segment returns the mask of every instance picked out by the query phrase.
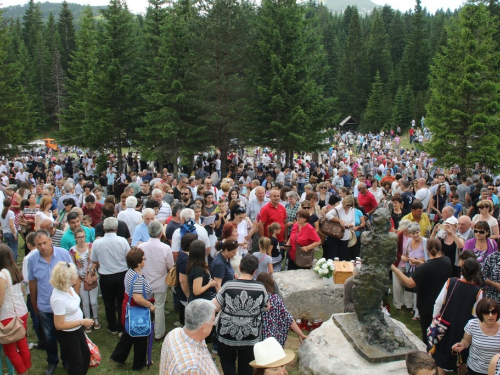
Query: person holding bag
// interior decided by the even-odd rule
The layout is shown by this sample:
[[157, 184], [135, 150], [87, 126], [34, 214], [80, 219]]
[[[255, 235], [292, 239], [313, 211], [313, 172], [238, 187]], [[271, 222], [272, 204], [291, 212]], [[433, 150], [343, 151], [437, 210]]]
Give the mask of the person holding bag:
[[355, 227], [354, 198], [352, 195], [346, 195], [342, 201], [342, 205], [335, 207], [326, 214], [326, 219], [337, 223], [344, 229], [344, 233], [342, 237], [338, 238], [333, 237], [327, 234], [327, 238], [324, 245], [324, 258], [333, 260], [336, 256], [341, 261], [346, 261], [350, 259], [348, 244], [350, 237], [350, 230], [345, 230]]
[[[17, 341], [6, 344], [3, 344], [3, 349], [7, 357], [12, 363], [15, 369], [18, 374], [26, 374], [31, 367], [31, 357], [26, 337], [26, 330], [28, 311], [24, 299], [21, 286], [23, 279], [22, 274], [15, 263], [12, 253], [8, 246], [0, 243], [0, 322], [2, 326], [0, 334], [5, 337], [0, 337], [0, 339], [10, 341], [16, 338], [12, 336], [17, 333], [20, 337]], [[21, 321], [15, 321], [11, 329], [8, 324], [13, 320], [19, 320]], [[22, 322], [22, 328], [19, 326]]]
[[80, 298], [72, 286], [77, 284], [78, 275], [76, 267], [73, 263], [63, 262], [58, 262], [53, 269], [50, 280], [53, 290], [50, 299], [50, 305], [54, 315], [54, 325], [56, 330], [55, 335], [60, 345], [68, 367], [68, 373], [71, 375], [85, 375], [88, 370], [90, 362], [90, 353], [84, 329], [92, 326], [94, 322], [92, 319], [83, 319], [83, 313], [80, 307]]
[[[124, 283], [125, 289], [124, 297], [122, 306], [121, 323], [126, 328], [127, 305], [134, 306], [142, 306], [148, 308], [151, 314], [155, 312], [152, 288], [142, 273], [145, 262], [144, 251], [138, 248], [134, 247], [127, 253], [126, 259], [129, 269], [126, 274]], [[139, 371], [146, 366], [146, 357], [148, 345], [148, 336], [133, 337], [126, 331], [122, 333], [119, 342], [111, 355], [110, 360], [119, 365], [124, 365], [133, 345], [134, 347], [134, 356], [132, 370]]]
[[303, 265], [298, 259], [299, 252], [309, 253], [304, 255], [311, 254], [311, 262], [314, 255], [314, 249], [321, 244], [321, 240], [315, 229], [308, 222], [310, 215], [309, 210], [301, 209], [296, 213], [297, 221], [293, 226], [288, 240], [286, 246], [290, 246], [290, 250], [288, 253], [288, 270], [303, 269], [307, 269], [312, 268]]
[[[92, 243], [87, 243], [85, 231], [81, 228], [77, 228], [74, 232], [74, 234], [77, 244], [70, 248], [69, 252], [77, 269], [78, 275], [81, 281], [80, 296], [82, 303], [85, 318], [94, 320], [93, 328], [97, 330], [101, 328], [98, 319], [98, 289], [97, 272], [91, 268], [92, 264], [90, 259], [92, 248]], [[92, 332], [91, 327], [88, 327], [85, 332], [88, 333]], [[92, 315], [90, 311], [90, 305], [92, 308]]]

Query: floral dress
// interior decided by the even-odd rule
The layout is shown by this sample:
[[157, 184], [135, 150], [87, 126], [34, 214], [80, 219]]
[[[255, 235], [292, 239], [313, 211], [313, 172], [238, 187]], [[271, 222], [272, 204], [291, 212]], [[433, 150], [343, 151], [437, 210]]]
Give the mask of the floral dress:
[[282, 299], [277, 294], [269, 294], [270, 309], [262, 313], [263, 328], [262, 332], [263, 340], [269, 337], [274, 337], [284, 348], [289, 329], [293, 321], [292, 315], [288, 312]]

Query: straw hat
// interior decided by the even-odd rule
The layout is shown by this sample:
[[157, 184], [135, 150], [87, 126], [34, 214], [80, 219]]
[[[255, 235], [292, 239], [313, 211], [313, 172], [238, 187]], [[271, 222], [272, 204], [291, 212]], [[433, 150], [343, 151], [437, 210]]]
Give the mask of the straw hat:
[[354, 246], [357, 242], [357, 238], [356, 233], [352, 230], [350, 230], [350, 237], [348, 241], [348, 247], [350, 247]]
[[284, 350], [282, 347], [274, 337], [270, 337], [256, 344], [255, 344], [253, 349], [254, 353], [255, 359], [254, 361], [250, 362], [250, 366], [257, 368], [268, 368], [279, 367], [284, 365], [292, 361], [295, 357], [295, 353], [290, 350], [286, 349]]

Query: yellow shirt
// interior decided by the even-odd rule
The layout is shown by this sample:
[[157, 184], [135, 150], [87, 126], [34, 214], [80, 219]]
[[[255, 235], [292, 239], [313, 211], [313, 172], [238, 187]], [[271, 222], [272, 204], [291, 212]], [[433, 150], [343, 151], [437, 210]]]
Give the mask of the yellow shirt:
[[411, 222], [415, 222], [419, 224], [420, 228], [420, 233], [422, 237], [427, 237], [428, 233], [430, 233], [431, 228], [431, 224], [429, 218], [426, 213], [422, 213], [422, 214], [419, 221], [415, 220], [412, 213], [410, 213], [402, 218], [401, 220], [410, 220]]

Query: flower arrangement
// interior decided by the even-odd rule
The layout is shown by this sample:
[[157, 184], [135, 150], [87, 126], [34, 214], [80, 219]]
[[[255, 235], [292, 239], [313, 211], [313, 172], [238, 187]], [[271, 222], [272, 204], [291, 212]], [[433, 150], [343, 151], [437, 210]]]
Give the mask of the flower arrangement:
[[314, 268], [314, 272], [324, 278], [332, 278], [335, 270], [335, 266], [333, 260], [329, 259], [329, 260], [324, 259], [326, 258], [322, 258], [317, 261], [317, 262]]

